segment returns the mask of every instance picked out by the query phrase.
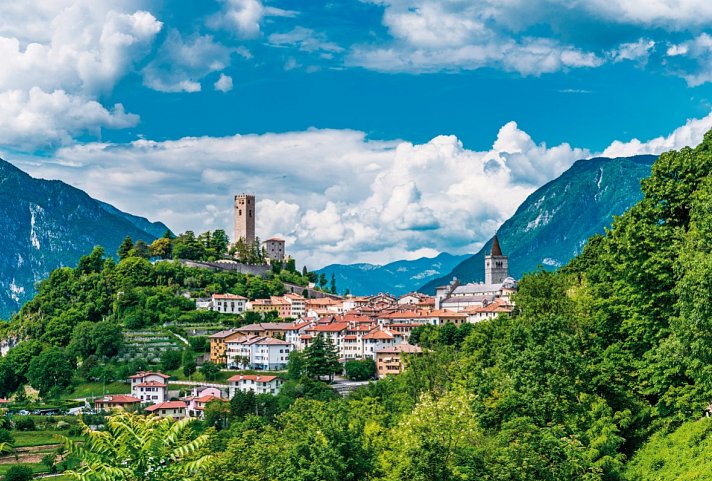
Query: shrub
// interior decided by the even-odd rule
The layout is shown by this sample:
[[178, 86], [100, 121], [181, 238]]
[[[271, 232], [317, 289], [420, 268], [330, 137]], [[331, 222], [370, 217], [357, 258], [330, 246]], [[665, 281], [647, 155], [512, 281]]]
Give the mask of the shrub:
[[27, 466], [16, 465], [9, 468], [7, 472], [4, 477], [4, 481], [29, 481], [33, 479], [33, 472], [31, 468]]
[[34, 419], [28, 416], [23, 417], [19, 417], [14, 420], [14, 426], [15, 430], [22, 431], [28, 431], [35, 430], [36, 427]]

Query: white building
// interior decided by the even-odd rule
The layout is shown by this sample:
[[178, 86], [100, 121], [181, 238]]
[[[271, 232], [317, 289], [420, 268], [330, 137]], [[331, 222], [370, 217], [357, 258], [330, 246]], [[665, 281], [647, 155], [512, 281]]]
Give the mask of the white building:
[[278, 394], [284, 382], [283, 380], [276, 376], [246, 375], [236, 375], [228, 379], [229, 387], [229, 398], [233, 398], [237, 390], [244, 392], [252, 390], [257, 394]]
[[286, 368], [288, 360], [289, 354], [294, 347], [291, 343], [274, 338], [258, 336], [250, 336], [233, 340], [226, 342], [227, 350], [226, 349], [227, 364], [228, 368], [239, 369], [278, 370]]
[[168, 400], [168, 391], [167, 380], [171, 377], [159, 372], [144, 372], [142, 371], [130, 377], [131, 383], [131, 395], [141, 400], [142, 403], [148, 403], [157, 404], [162, 403]]
[[367, 334], [363, 336], [363, 353], [364, 357], [376, 358], [376, 352], [386, 348], [395, 346], [404, 342], [403, 336], [397, 333], [394, 333], [389, 330], [380, 328], [376, 328]]
[[229, 294], [213, 294], [211, 300], [210, 310], [231, 314], [240, 314], [245, 312], [248, 299], [239, 295]]

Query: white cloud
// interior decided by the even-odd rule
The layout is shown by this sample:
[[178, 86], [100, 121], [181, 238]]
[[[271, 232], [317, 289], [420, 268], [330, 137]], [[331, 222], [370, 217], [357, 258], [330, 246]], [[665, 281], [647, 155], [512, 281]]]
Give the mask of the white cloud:
[[303, 27], [299, 26], [286, 33], [277, 33], [271, 34], [268, 38], [269, 44], [275, 46], [295, 46], [300, 50], [306, 52], [330, 52], [334, 53], [343, 51], [345, 49], [334, 43], [328, 41], [325, 34]]
[[396, 141], [368, 140], [363, 132], [344, 130], [311, 130], [293, 133], [189, 138], [161, 142], [141, 140], [126, 144], [92, 143], [60, 148], [52, 162], [37, 162], [31, 157], [21, 166], [37, 176], [62, 179], [125, 210], [163, 221], [176, 230], [218, 228], [232, 229], [231, 202], [236, 188], [258, 196], [258, 234], [262, 237], [278, 235], [287, 239], [290, 252], [313, 268], [333, 262], [386, 261], [444, 250], [462, 252], [475, 251], [538, 185], [554, 177], [589, 152], [563, 144], [552, 147], [536, 143], [512, 122], [503, 126], [491, 149], [484, 151], [468, 150], [455, 136], [439, 136], [424, 144]]
[[233, 81], [231, 77], [224, 74], [220, 74], [220, 76], [214, 84], [215, 90], [223, 92], [230, 92], [233, 88]]
[[684, 147], [689, 146], [693, 147], [699, 144], [703, 140], [704, 134], [712, 128], [712, 112], [705, 117], [698, 119], [688, 119], [684, 125], [676, 129], [667, 136], [662, 136], [643, 142], [636, 138], [626, 142], [616, 140], [603, 151], [601, 155], [607, 157], [624, 157], [643, 154], [653, 154], [657, 155], [670, 150], [678, 150]]
[[144, 85], [161, 92], [196, 92], [201, 91], [200, 80], [208, 74], [222, 70], [229, 65], [231, 50], [213, 39], [211, 35], [195, 35], [185, 39], [177, 30], [171, 30], [153, 60], [143, 69]]
[[38, 137], [43, 143], [56, 145], [70, 143], [72, 136], [84, 133], [91, 133], [96, 135], [101, 128], [123, 128], [135, 125], [138, 121], [138, 116], [131, 114], [127, 114], [121, 104], [117, 104], [110, 110], [93, 100], [69, 94], [61, 89], [48, 94], [36, 86], [28, 91], [12, 90], [0, 92], [0, 144], [13, 145], [22, 148], [30, 148], [36, 145]]
[[[135, 115], [127, 115], [121, 106], [107, 107], [98, 103], [100, 94], [108, 92], [147, 54], [162, 25], [152, 14], [142, 9], [139, 2], [73, 0], [69, 1], [10, 2], [0, 5], [0, 54], [3, 64], [0, 74], [0, 95], [9, 102], [0, 106], [0, 122], [8, 126], [2, 134], [3, 142], [14, 147], [30, 148], [68, 142], [73, 135], [82, 132], [98, 133], [102, 127], [119, 128], [134, 125], [138, 120]], [[30, 118], [35, 125], [26, 124]]]
[[712, 82], [712, 36], [706, 33], [703, 33], [698, 36], [683, 43], [670, 45], [667, 50], [668, 60], [669, 66], [687, 81], [690, 86], [697, 86], [708, 82]]
[[[567, 69], [597, 67], [607, 62], [636, 61], [645, 66], [657, 43], [668, 44], [670, 38], [698, 34], [712, 23], [712, 2], [705, 0], [653, 0], [649, 2], [634, 0], [594, 0], [583, 2], [573, 2], [561, 0], [477, 0], [466, 2], [454, 0], [370, 0], [384, 8], [382, 22], [391, 37], [384, 42], [370, 42], [352, 47], [347, 58], [347, 64], [384, 72], [426, 72], [476, 69], [490, 67], [527, 75], [538, 75]], [[614, 36], [583, 35], [587, 30], [598, 31], [611, 28], [621, 32], [619, 25], [625, 25], [633, 35], [637, 31], [644, 38], [616, 43]], [[690, 74], [681, 72], [692, 86], [711, 80], [708, 73]]]

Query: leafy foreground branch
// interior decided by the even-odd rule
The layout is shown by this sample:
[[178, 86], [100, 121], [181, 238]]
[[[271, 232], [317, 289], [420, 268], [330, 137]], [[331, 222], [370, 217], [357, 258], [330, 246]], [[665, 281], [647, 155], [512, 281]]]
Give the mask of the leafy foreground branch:
[[65, 443], [69, 452], [81, 461], [80, 468], [65, 473], [72, 479], [84, 481], [152, 481], [181, 480], [189, 478], [200, 470], [211, 457], [202, 450], [209, 438], [208, 434], [197, 434], [193, 426], [194, 419], [184, 419], [176, 422], [163, 418], [152, 416], [143, 416], [130, 413], [118, 413], [107, 418], [105, 431], [95, 431], [84, 424], [84, 440], [77, 443], [65, 437]]

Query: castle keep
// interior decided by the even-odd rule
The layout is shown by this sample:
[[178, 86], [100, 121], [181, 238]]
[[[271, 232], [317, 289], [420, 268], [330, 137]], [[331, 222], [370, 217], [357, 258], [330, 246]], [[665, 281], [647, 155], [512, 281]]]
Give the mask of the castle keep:
[[255, 241], [255, 196], [247, 194], [239, 194], [234, 197], [234, 241], [237, 242], [240, 238], [248, 245], [252, 245]]

